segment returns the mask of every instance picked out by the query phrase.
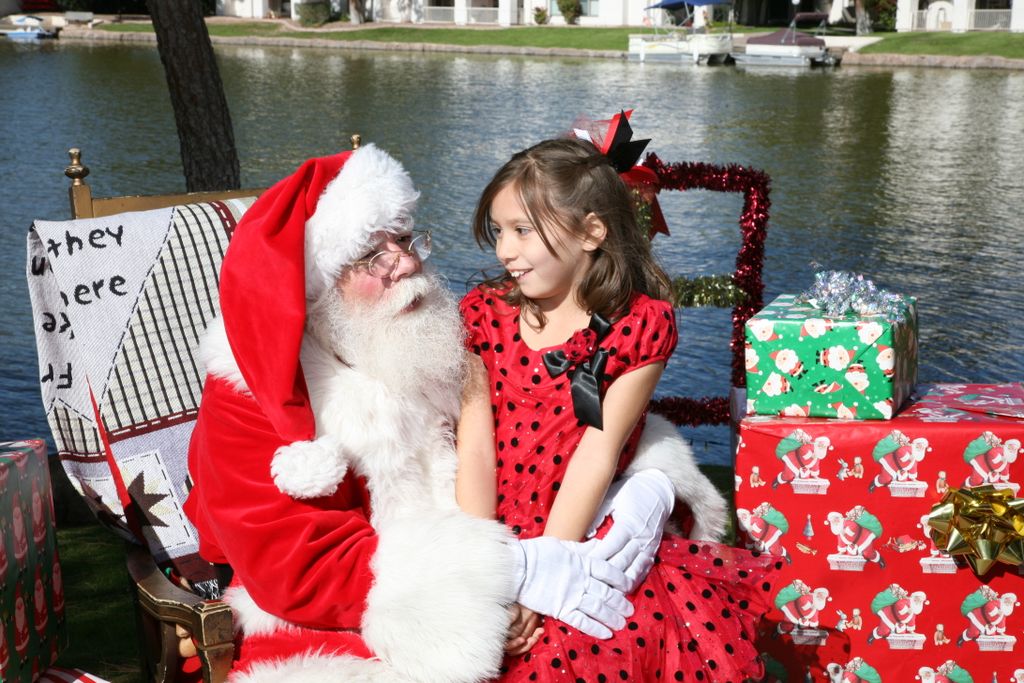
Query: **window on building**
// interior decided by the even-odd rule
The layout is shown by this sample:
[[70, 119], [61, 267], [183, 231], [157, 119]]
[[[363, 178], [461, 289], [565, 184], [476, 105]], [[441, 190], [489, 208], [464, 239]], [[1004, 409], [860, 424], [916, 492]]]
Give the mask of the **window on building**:
[[[600, 0], [580, 0], [582, 8], [582, 16], [598, 16]], [[556, 0], [549, 0], [549, 16], [561, 16]]]

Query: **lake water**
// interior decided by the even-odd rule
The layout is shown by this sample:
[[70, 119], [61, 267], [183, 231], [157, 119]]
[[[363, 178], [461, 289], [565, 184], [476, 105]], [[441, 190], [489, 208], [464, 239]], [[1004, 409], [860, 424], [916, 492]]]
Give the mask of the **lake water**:
[[[418, 222], [437, 231], [436, 262], [460, 294], [473, 271], [494, 262], [467, 237], [472, 206], [491, 173], [516, 150], [567, 129], [577, 114], [607, 115], [622, 107], [635, 107], [634, 128], [665, 161], [734, 162], [763, 169], [772, 176], [772, 208], [765, 269], [766, 299], [809, 286], [816, 266], [864, 272], [886, 287], [920, 297], [921, 381], [1003, 382], [1024, 380], [1024, 217], [1024, 72], [852, 68], [833, 71], [745, 70], [596, 60], [243, 47], [216, 48], [236, 133], [244, 186], [264, 186], [291, 172], [305, 158], [346, 148], [349, 135], [356, 131], [402, 159], [423, 194]], [[175, 125], [156, 48], [80, 44], [67, 41], [39, 47], [0, 43], [0, 321], [0, 440], [48, 433], [38, 394], [35, 352], [24, 272], [25, 236], [33, 218], [66, 218], [66, 149], [80, 146], [96, 195], [183, 191]], [[740, 197], [705, 192], [667, 193], [661, 201], [674, 235], [655, 242], [669, 273], [693, 275], [731, 272], [739, 239]], [[727, 393], [729, 381], [729, 311], [712, 309], [682, 312], [681, 344], [658, 392], [696, 396]], [[728, 461], [728, 434], [722, 427], [688, 431], [704, 461]]]

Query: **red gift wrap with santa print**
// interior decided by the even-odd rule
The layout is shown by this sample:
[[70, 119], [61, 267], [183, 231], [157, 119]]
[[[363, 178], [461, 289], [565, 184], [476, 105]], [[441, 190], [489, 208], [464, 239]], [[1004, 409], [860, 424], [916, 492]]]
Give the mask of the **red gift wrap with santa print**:
[[67, 641], [64, 614], [64, 594], [57, 552], [52, 499], [45, 442], [40, 439], [15, 442], [0, 442], [0, 616], [0, 681], [7, 683], [28, 683], [37, 679], [55, 660]]
[[1024, 440], [1024, 385], [942, 384], [921, 386], [904, 411], [889, 421], [854, 421], [791, 417], [750, 416], [741, 421], [736, 460], [736, 495], [739, 543], [780, 557], [782, 561], [759, 644], [767, 658], [768, 681], [828, 681], [886, 683], [1024, 683], [1024, 568], [999, 562], [981, 578], [964, 562], [955, 560], [933, 542], [927, 516], [949, 489], [985, 485], [1019, 496], [1024, 479], [1021, 445]]

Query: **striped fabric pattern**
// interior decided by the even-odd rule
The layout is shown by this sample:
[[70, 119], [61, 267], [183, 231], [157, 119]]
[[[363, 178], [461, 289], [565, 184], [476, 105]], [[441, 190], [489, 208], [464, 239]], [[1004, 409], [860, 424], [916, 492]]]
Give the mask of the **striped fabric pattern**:
[[51, 667], [41, 674], [36, 683], [72, 683], [76, 682], [89, 683], [110, 683], [103, 679], [76, 668]]
[[40, 382], [48, 419], [66, 473], [100, 520], [124, 536], [145, 543], [158, 561], [168, 561], [179, 574], [196, 582], [213, 578], [209, 565], [198, 557], [198, 540], [181, 507], [187, 495], [187, 446], [198, 408], [204, 376], [196, 356], [199, 337], [219, 310], [219, 270], [232, 233], [255, 197], [180, 206], [167, 209], [64, 222], [36, 221], [30, 233], [27, 269], [40, 363]]

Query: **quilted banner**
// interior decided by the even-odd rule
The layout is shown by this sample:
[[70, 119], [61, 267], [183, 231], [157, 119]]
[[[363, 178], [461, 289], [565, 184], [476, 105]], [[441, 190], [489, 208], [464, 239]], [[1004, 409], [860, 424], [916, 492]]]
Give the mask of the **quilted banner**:
[[158, 561], [168, 561], [183, 575], [199, 582], [211, 579], [209, 565], [198, 558], [197, 534], [181, 510], [187, 491], [187, 449], [205, 376], [195, 356], [199, 336], [218, 311], [218, 283], [220, 264], [237, 221], [254, 199], [248, 198], [62, 222], [36, 221], [29, 234], [27, 273], [32, 303], [44, 406], [60, 457], [71, 481], [103, 523], [148, 546]]

